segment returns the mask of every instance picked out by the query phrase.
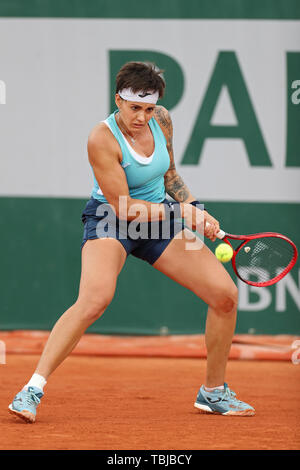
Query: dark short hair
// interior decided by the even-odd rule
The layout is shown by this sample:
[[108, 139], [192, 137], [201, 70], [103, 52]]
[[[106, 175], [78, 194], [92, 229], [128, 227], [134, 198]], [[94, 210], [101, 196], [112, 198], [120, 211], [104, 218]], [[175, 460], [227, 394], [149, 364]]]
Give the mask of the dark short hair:
[[159, 98], [163, 97], [165, 88], [165, 84], [164, 80], [161, 75], [164, 71], [159, 70], [154, 63], [134, 62], [128, 62], [122, 66], [118, 73], [116, 77], [116, 93], [123, 89], [127, 88], [131, 88], [134, 93], [141, 91], [147, 92], [147, 91], [151, 90], [159, 92]]

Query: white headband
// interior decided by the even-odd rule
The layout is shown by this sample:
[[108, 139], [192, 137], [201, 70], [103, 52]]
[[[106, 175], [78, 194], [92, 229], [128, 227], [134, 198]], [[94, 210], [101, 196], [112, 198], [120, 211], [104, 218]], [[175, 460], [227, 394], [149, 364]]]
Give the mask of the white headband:
[[127, 101], [139, 102], [155, 104], [158, 100], [159, 96], [159, 92], [157, 90], [156, 92], [150, 91], [146, 92], [142, 91], [139, 91], [135, 93], [129, 88], [125, 89], [120, 90], [118, 93], [121, 98]]

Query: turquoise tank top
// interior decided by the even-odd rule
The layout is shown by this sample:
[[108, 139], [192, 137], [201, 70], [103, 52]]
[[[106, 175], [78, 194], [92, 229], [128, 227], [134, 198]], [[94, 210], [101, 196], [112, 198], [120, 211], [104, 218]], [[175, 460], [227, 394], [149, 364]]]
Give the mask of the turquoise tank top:
[[[154, 138], [155, 147], [152, 156], [148, 157], [139, 156], [129, 144], [120, 130], [115, 119], [116, 110], [105, 121], [108, 126], [120, 145], [122, 153], [122, 160], [121, 165], [126, 175], [130, 196], [135, 199], [139, 199], [157, 203], [161, 202], [165, 199], [166, 193], [164, 183], [164, 176], [170, 165], [170, 159], [166, 144], [166, 139], [157, 121], [152, 117], [149, 122], [150, 129]], [[92, 192], [92, 197], [102, 202], [108, 203], [101, 190], [101, 180], [98, 184], [93, 171], [94, 185]]]

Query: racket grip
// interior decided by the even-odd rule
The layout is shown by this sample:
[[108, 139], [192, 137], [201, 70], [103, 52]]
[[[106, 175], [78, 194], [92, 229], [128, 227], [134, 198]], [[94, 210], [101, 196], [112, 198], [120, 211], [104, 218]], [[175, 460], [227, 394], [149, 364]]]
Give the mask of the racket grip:
[[[221, 240], [225, 238], [226, 234], [223, 230], [220, 230], [217, 234], [217, 238]], [[208, 221], [206, 224], [208, 226], [210, 225]]]
[[217, 239], [218, 238], [221, 240], [225, 238], [226, 234], [223, 230], [220, 230], [217, 235]]

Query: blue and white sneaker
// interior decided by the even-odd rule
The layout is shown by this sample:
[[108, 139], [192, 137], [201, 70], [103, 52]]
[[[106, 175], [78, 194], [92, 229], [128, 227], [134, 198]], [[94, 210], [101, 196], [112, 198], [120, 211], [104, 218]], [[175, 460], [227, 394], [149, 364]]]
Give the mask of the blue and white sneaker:
[[225, 415], [238, 416], [251, 416], [255, 415], [255, 411], [253, 407], [246, 403], [241, 401], [236, 398], [236, 394], [231, 390], [225, 382], [224, 385], [224, 390], [219, 390], [217, 389], [212, 392], [207, 392], [202, 384], [202, 386], [199, 391], [194, 406], [198, 409], [203, 413], [209, 413]]
[[17, 394], [14, 398], [13, 402], [9, 406], [9, 412], [14, 415], [19, 417], [29, 423], [35, 422], [36, 414], [36, 409], [40, 402], [44, 394], [43, 394], [42, 390], [36, 387], [28, 387], [28, 390], [23, 390]]

